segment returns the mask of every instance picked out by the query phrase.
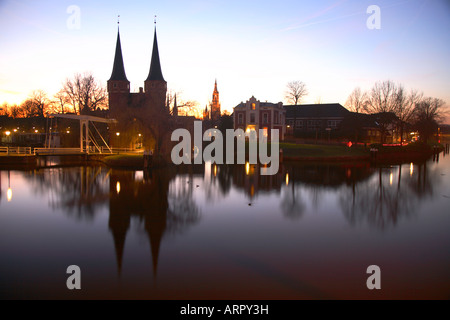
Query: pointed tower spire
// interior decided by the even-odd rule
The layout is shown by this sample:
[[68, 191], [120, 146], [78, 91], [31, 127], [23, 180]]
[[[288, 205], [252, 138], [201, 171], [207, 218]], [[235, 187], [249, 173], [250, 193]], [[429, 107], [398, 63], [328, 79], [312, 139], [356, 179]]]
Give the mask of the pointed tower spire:
[[157, 42], [156, 25], [156, 21], [155, 24], [154, 37], [152, 55], [151, 59], [150, 70], [147, 78], [146, 81], [152, 80], [156, 80], [165, 81], [163, 77], [160, 62], [158, 46]]
[[172, 112], [173, 116], [178, 116], [178, 110], [176, 97], [176, 93], [175, 93], [174, 97], [174, 101], [173, 114]]
[[213, 92], [211, 107], [211, 112], [210, 116], [212, 120], [217, 120], [220, 118], [221, 110], [220, 112], [219, 93], [217, 87], [217, 79], [215, 79], [214, 91]]
[[119, 27], [118, 28], [117, 39], [116, 43], [116, 47], [114, 61], [112, 73], [110, 78], [109, 81], [114, 80], [119, 80], [128, 81], [125, 72], [122, 54], [120, 38]]

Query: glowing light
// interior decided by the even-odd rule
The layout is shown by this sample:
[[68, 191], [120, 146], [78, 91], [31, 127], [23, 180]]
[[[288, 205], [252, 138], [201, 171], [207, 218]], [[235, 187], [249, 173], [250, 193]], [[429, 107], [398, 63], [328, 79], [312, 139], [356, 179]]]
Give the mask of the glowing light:
[[12, 130], [15, 132], [17, 132], [17, 129]]
[[139, 132], [138, 136], [141, 137], [142, 136]]
[[249, 175], [250, 170], [250, 166], [249, 162], [246, 162], [246, 168], [245, 166], [246, 170], [246, 175]]
[[38, 130], [36, 129], [33, 131], [36, 133], [38, 133]]
[[120, 132], [116, 132], [116, 136], [120, 136]]
[[352, 142], [350, 140], [347, 144], [348, 147], [351, 147], [352, 146]]
[[414, 175], [413, 174], [413, 169], [414, 171], [413, 167], [414, 169], [413, 164], [411, 161], [410, 166], [410, 176]]
[[5, 132], [6, 136], [8, 136], [12, 133], [9, 131], [7, 131]]
[[285, 177], [286, 185], [290, 184], [289, 183], [289, 175], [287, 172]]
[[393, 181], [393, 174], [391, 171], [389, 179], [390, 185], [392, 185]]
[[7, 201], [10, 202], [12, 198], [12, 190], [13, 189], [9, 188], [7, 190]]
[[65, 132], [68, 134], [71, 132], [68, 130]]
[[119, 194], [121, 189], [120, 183], [121, 182], [117, 181], [116, 186], [116, 190], [117, 194]]
[[214, 171], [214, 175], [216, 178], [217, 171], [217, 167], [218, 166], [214, 165], [214, 169], [213, 173]]

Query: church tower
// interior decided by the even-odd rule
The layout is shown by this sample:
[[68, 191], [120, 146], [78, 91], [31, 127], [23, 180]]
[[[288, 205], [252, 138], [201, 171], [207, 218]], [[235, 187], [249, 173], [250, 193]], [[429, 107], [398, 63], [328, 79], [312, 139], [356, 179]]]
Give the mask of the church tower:
[[112, 73], [110, 78], [107, 82], [107, 87], [109, 99], [109, 107], [110, 111], [113, 115], [120, 111], [127, 106], [127, 102], [130, 91], [130, 83], [127, 78], [125, 72], [122, 54], [121, 46], [119, 28], [118, 30], [115, 54], [113, 68]]
[[155, 25], [154, 37], [150, 69], [148, 76], [144, 83], [146, 97], [147, 95], [154, 105], [162, 107], [163, 108], [165, 104], [167, 88], [167, 83], [164, 79], [162, 73], [160, 62], [157, 40], [156, 27]]
[[211, 106], [211, 120], [215, 120], [214, 121], [219, 119], [221, 114], [220, 108], [219, 97], [219, 93], [217, 89], [217, 81], [216, 79], [213, 94], [213, 96]]
[[177, 115], [178, 117], [178, 109], [177, 105], [176, 94], [174, 96], [174, 103], [172, 115], [176, 117]]

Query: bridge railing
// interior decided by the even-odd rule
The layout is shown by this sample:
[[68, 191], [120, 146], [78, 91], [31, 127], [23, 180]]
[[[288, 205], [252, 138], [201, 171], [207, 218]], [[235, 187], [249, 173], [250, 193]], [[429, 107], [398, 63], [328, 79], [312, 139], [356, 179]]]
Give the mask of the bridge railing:
[[43, 154], [47, 155], [51, 154], [55, 154], [59, 155], [64, 154], [81, 154], [80, 149], [81, 148], [34, 148], [34, 154], [36, 155]]
[[143, 154], [144, 150], [142, 149], [123, 148], [111, 148], [111, 152], [106, 148], [104, 153], [109, 153], [109, 152], [115, 154], [127, 153], [128, 154]]
[[17, 155], [21, 155], [32, 154], [33, 152], [32, 148], [30, 147], [0, 147], [0, 154], [12, 155], [16, 154]]

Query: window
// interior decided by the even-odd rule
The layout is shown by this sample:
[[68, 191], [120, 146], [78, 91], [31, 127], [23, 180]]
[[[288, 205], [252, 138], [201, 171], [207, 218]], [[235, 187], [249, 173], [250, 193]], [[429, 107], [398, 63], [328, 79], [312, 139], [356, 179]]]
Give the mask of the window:
[[294, 120], [288, 120], [288, 124], [290, 128], [293, 128], [294, 126]]
[[255, 114], [254, 113], [250, 113], [250, 123], [255, 123]]
[[278, 122], [279, 120], [279, 115], [278, 111], [275, 111], [274, 116], [274, 123], [276, 124], [280, 123]]
[[115, 89], [117, 87], [117, 83], [114, 83], [113, 86]]
[[238, 124], [243, 124], [243, 115], [244, 114], [240, 113], [238, 115]]
[[328, 120], [327, 123], [328, 127], [335, 128], [337, 127], [338, 121], [336, 120]]
[[256, 108], [256, 107], [255, 103], [252, 103], [251, 106], [251, 110], [255, 110]]
[[295, 126], [298, 128], [303, 128], [303, 120], [296, 120]]
[[313, 122], [315, 121], [309, 120], [307, 122], [307, 126], [310, 127], [312, 127], [313, 126]]
[[268, 114], [269, 113], [265, 112], [263, 114], [263, 124], [268, 124]]

